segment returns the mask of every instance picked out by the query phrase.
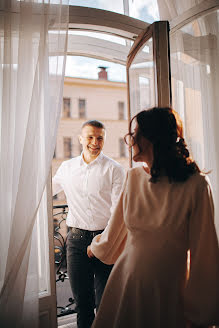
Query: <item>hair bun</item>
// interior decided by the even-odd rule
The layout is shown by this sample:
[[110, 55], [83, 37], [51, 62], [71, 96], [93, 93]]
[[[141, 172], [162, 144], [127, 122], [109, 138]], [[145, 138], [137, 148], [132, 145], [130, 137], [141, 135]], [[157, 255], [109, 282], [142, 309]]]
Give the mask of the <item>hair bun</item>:
[[185, 156], [185, 157], [189, 157], [189, 152], [187, 148], [187, 146], [185, 142], [184, 138], [179, 138], [178, 136], [176, 144], [181, 154]]

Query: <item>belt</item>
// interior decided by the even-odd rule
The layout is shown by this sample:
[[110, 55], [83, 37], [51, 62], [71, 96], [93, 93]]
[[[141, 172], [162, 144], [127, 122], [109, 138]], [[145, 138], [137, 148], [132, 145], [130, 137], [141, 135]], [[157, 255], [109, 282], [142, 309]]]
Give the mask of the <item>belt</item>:
[[80, 236], [82, 238], [88, 238], [92, 237], [93, 238], [97, 235], [103, 232], [103, 228], [102, 230], [98, 230], [92, 231], [82, 229], [73, 227], [70, 228], [73, 234], [78, 236], [78, 237]]

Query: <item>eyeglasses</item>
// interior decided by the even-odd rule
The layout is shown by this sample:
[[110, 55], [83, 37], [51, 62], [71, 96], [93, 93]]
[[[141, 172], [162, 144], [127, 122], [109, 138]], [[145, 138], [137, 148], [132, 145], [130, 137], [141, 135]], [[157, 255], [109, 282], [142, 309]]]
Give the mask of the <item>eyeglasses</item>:
[[130, 147], [134, 146], [134, 145], [136, 142], [136, 133], [134, 132], [129, 132], [131, 133], [127, 133], [124, 138], [125, 143]]

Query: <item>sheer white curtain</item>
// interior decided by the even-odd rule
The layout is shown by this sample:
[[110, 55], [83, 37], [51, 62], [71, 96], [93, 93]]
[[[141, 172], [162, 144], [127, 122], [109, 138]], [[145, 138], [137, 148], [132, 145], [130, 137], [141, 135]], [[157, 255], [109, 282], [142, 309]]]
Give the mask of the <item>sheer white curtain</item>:
[[44, 1], [22, 1], [10, 0], [8, 1], [0, 1], [0, 121], [1, 125], [0, 144], [0, 206], [1, 210], [0, 229], [0, 319], [1, 327], [37, 327], [38, 308], [38, 295], [37, 240], [34, 225], [39, 205], [48, 176], [56, 140], [56, 134], [60, 113], [67, 44], [68, 18], [68, 0]]
[[189, 144], [193, 156], [197, 161], [201, 169], [205, 171], [212, 171], [209, 175], [213, 190], [215, 203], [215, 219], [218, 235], [219, 233], [219, 131], [218, 127], [219, 117], [218, 107], [219, 99], [219, 95], [218, 91], [219, 85], [219, 45], [218, 41], [219, 31], [218, 21], [219, 17], [219, 12], [216, 11], [195, 20], [182, 28], [172, 35], [170, 39], [171, 43], [171, 55], [173, 94], [173, 106], [180, 112], [184, 119], [186, 139]]
[[[219, 99], [219, 38], [219, 11], [215, 10], [194, 20], [177, 31], [170, 35], [171, 66], [173, 101], [173, 106], [180, 114], [184, 121], [186, 142], [187, 140], [194, 158], [198, 163], [201, 169], [205, 171], [212, 171], [209, 175], [213, 190], [215, 203], [215, 220], [218, 234], [219, 236], [219, 134], [218, 124], [219, 120], [219, 113], [218, 109]], [[166, 0], [164, 1], [158, 1], [161, 19], [166, 19], [170, 21], [191, 8], [201, 3], [206, 5], [206, 1], [196, 0], [188, 0], [184, 1], [174, 0]]]

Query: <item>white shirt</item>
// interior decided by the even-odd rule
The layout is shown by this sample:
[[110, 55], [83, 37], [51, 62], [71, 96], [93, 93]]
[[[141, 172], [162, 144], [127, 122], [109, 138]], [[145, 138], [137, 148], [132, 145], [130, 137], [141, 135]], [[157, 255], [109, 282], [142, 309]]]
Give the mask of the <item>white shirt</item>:
[[92, 231], [104, 229], [106, 226], [120, 195], [125, 176], [124, 170], [121, 165], [102, 153], [95, 159], [95, 160], [88, 164], [84, 162], [82, 155], [63, 162], [53, 178], [53, 196], [63, 190], [66, 196], [69, 209], [66, 224], [71, 227], [74, 227]]

